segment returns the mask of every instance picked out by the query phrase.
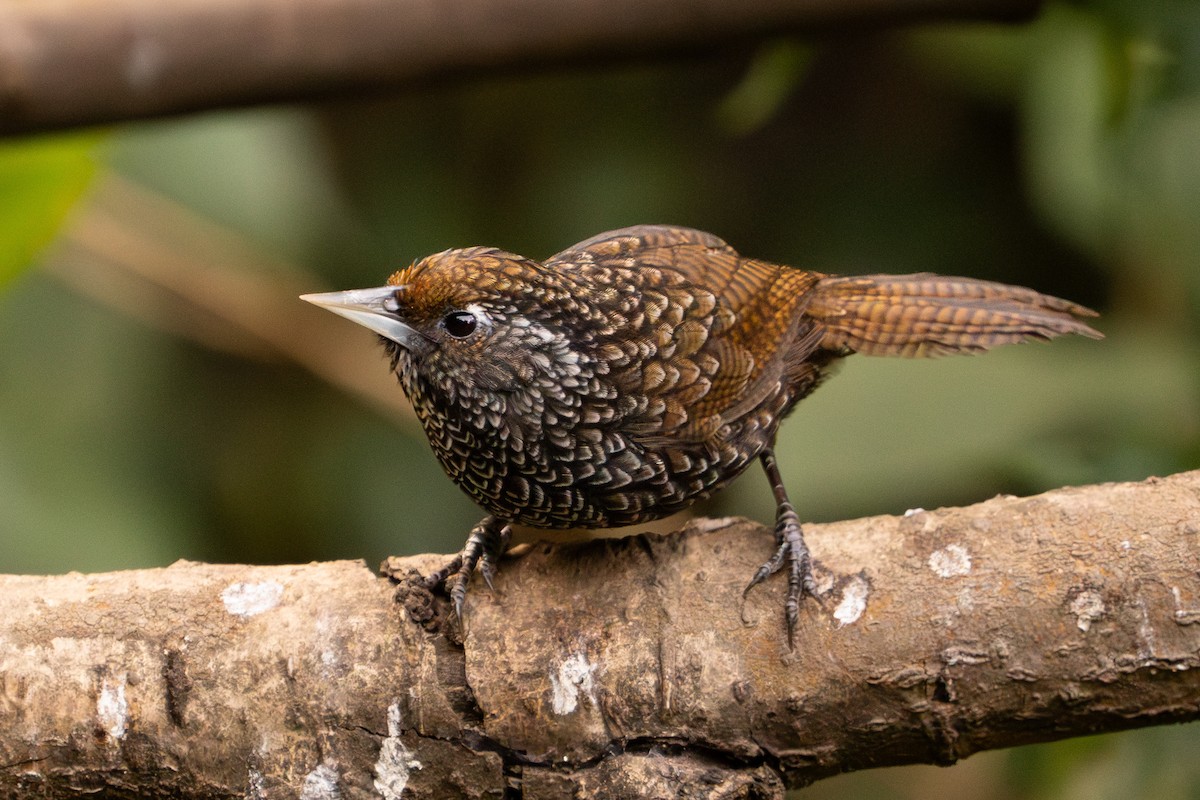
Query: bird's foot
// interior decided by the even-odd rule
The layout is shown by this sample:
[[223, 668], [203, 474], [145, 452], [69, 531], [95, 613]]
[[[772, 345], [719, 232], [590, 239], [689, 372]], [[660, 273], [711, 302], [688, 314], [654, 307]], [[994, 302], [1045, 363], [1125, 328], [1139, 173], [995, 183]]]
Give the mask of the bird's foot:
[[811, 554], [804, 540], [798, 516], [788, 507], [779, 517], [776, 528], [777, 549], [770, 559], [760, 566], [743, 592], [744, 598], [753, 587], [780, 570], [786, 562], [788, 569], [788, 588], [785, 604], [785, 612], [789, 649], [794, 649], [795, 632], [798, 625], [800, 601], [807, 594], [820, 602], [812, 567]]
[[472, 575], [477, 565], [490, 590], [494, 590], [494, 578], [497, 572], [499, 559], [506, 549], [511, 538], [511, 528], [505, 521], [489, 516], [476, 525], [471, 531], [461, 552], [452, 558], [446, 566], [426, 577], [425, 583], [428, 588], [434, 589], [445, 584], [453, 575], [458, 578], [449, 592], [457, 617], [462, 620], [464, 602]]

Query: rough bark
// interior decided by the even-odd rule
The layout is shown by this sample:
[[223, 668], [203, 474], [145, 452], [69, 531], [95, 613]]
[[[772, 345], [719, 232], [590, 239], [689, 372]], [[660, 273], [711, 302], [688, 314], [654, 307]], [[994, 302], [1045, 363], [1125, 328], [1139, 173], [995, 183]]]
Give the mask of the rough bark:
[[1026, 18], [1038, 7], [1038, 0], [748, 0], [735, 3], [712, 0], [183, 0], [163, 4], [152, 0], [0, 0], [0, 133], [12, 133], [393, 86], [403, 82], [468, 70], [713, 48], [744, 38], [784, 32], [857, 28], [918, 20]]
[[0, 794], [6, 797], [66, 797], [92, 790], [110, 797], [499, 797], [779, 797], [784, 790], [837, 772], [906, 763], [950, 763], [980, 750], [1110, 730], [1196, 719], [1200, 709], [1200, 480], [1200, 471], [1137, 483], [1062, 489], [1031, 498], [1000, 497], [970, 507], [808, 526], [822, 597], [805, 604], [795, 652], [787, 650], [782, 617], [783, 579], [776, 577], [741, 599], [747, 577], [772, 549], [768, 530], [741, 520], [701, 520], [674, 534], [526, 547], [504, 560], [494, 594], [479, 586], [468, 597], [465, 637], [436, 597], [410, 579], [442, 562], [438, 555], [391, 559], [382, 579], [355, 561], [268, 568], [181, 563], [162, 569], [91, 575], [0, 577]]

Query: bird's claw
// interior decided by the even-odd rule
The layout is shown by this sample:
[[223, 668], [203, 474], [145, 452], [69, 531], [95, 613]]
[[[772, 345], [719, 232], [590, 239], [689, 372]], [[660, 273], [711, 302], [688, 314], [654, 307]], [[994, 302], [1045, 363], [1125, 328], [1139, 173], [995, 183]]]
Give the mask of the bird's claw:
[[788, 587], [784, 606], [789, 648], [794, 650], [795, 632], [798, 626], [800, 603], [804, 596], [808, 595], [821, 602], [813, 572], [811, 554], [804, 540], [798, 518], [790, 508], [781, 513], [776, 529], [777, 548], [771, 558], [760, 566], [744, 590], [743, 597], [747, 596], [751, 589], [782, 568], [786, 562], [788, 569]]
[[743, 599], [747, 596], [752, 589], [780, 569], [788, 552], [787, 543], [781, 541], [772, 557], [758, 568], [752, 578], [743, 591]]
[[458, 572], [462, 562], [462, 553], [459, 553], [450, 560], [444, 567], [425, 576], [422, 582], [424, 587], [432, 591], [437, 589], [444, 585], [451, 574]]
[[477, 566], [490, 590], [494, 592], [494, 579], [497, 573], [499, 560], [511, 540], [511, 527], [503, 521], [489, 516], [476, 525], [472, 530], [461, 552], [451, 559], [446, 566], [427, 577], [425, 583], [431, 589], [444, 585], [454, 575], [457, 579], [450, 591], [450, 598], [457, 617], [462, 621], [465, 599], [472, 576]]
[[494, 579], [498, 571], [500, 558], [507, 549], [511, 538], [511, 527], [505, 524], [497, 534], [485, 541], [479, 562], [479, 570], [490, 592], [495, 592]]

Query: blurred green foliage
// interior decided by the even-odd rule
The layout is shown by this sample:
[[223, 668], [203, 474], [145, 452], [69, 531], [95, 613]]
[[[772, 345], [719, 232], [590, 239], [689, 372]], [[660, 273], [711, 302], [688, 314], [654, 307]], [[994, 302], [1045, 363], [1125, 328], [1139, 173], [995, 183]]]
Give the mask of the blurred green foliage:
[[[668, 222], [710, 229], [747, 254], [835, 273], [939, 271], [1025, 284], [1097, 307], [1107, 339], [1011, 348], [977, 359], [905, 362], [856, 358], [799, 409], [780, 435], [781, 467], [805, 519], [824, 519], [976, 501], [999, 492], [1030, 493], [1069, 483], [1134, 479], [1200, 465], [1200, 3], [1098, 0], [1051, 6], [1027, 26], [933, 26], [826, 41], [779, 41], [699, 59], [438, 83], [382, 98], [212, 114], [125, 126], [104, 150], [106, 167], [176, 199], [314, 277], [310, 290], [374, 285], [415, 257], [456, 245], [492, 244], [540, 258], [599, 231], [640, 222]], [[287, 361], [233, 355], [102, 305], [60, 276], [84, 267], [77, 250], [62, 244], [45, 258], [53, 270], [23, 272], [0, 297], [0, 570], [51, 572], [160, 565], [180, 559], [295, 561], [455, 549], [479, 512], [444, 478], [420, 437]], [[803, 796], [916, 797], [962, 790], [980, 798], [1200, 798], [1194, 726], [1059, 743], [974, 758], [952, 770], [887, 770], [822, 782]], [[0, 282], [27, 264], [87, 177], [94, 144], [83, 137], [0, 144]], [[701, 511], [768, 518], [771, 500], [764, 481], [752, 474]], [[115, 280], [108, 292], [134, 291]]]
[[95, 134], [43, 137], [26, 140], [0, 142], [0, 240], [0, 287], [32, 262], [36, 253], [50, 241], [71, 207], [85, 189], [97, 168], [93, 155], [101, 135]]

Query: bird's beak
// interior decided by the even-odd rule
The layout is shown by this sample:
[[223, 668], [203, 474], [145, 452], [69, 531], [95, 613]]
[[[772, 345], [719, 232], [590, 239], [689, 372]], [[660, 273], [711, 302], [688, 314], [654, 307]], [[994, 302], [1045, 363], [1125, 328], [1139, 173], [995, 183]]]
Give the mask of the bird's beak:
[[426, 337], [402, 320], [394, 310], [389, 310], [398, 286], [385, 286], [376, 288], [301, 295], [300, 299], [324, 308], [363, 326], [411, 351], [421, 351], [427, 349], [430, 343]]

